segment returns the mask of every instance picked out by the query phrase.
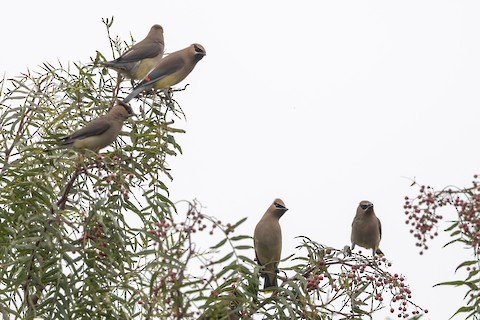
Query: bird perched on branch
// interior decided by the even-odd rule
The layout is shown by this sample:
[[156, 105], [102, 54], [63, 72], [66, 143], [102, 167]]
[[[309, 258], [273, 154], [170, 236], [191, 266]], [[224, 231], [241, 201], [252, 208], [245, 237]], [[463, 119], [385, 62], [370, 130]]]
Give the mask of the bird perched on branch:
[[87, 149], [96, 152], [112, 143], [117, 137], [121, 131], [124, 121], [134, 114], [132, 108], [127, 104], [121, 101], [117, 101], [117, 103], [109, 110], [107, 114], [101, 116], [87, 123], [84, 127], [70, 135], [62, 138], [58, 146], [45, 150], [47, 151], [65, 148], [78, 150]]
[[164, 39], [162, 26], [155, 24], [151, 28], [147, 36], [141, 41], [134, 45], [117, 59], [106, 62], [99, 62], [99, 64], [109, 68], [111, 68], [123, 74], [130, 79], [138, 80], [142, 79], [160, 62], [163, 57], [164, 51]]
[[384, 255], [379, 246], [382, 234], [382, 229], [380, 221], [375, 214], [373, 204], [369, 201], [360, 201], [356, 214], [352, 223], [351, 241], [352, 243], [351, 250], [353, 250], [356, 244], [367, 249], [372, 249], [372, 255], [375, 256], [375, 254], [382, 256]]
[[206, 54], [206, 52], [203, 46], [199, 44], [193, 44], [188, 47], [170, 54], [163, 58], [155, 68], [140, 82], [124, 100], [127, 103], [141, 92], [153, 89], [166, 89], [182, 81], [189, 75], [196, 65]]
[[269, 288], [278, 286], [277, 281], [278, 265], [281, 257], [282, 241], [282, 236], [279, 221], [280, 217], [288, 210], [285, 206], [284, 202], [280, 199], [275, 199], [256, 226], [254, 233], [254, 246], [256, 255], [256, 259], [259, 265], [263, 266], [261, 273], [265, 280], [264, 285], [265, 290]]

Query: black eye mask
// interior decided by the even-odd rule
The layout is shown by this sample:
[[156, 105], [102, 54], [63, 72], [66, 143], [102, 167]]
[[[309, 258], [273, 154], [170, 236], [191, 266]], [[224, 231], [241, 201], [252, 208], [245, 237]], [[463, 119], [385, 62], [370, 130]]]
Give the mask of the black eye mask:
[[274, 204], [276, 208], [283, 209], [285, 209], [285, 207], [280, 204], [275, 202]]

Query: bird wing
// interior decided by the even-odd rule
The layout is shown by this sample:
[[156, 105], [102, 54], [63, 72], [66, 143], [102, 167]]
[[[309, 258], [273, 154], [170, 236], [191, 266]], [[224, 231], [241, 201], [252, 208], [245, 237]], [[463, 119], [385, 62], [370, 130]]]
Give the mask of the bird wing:
[[261, 265], [263, 264], [260, 261], [256, 248], [257, 244], [257, 240], [255, 238], [255, 234], [253, 238], [254, 242], [254, 246], [255, 256], [258, 264]]
[[379, 228], [380, 240], [382, 236], [382, 228], [380, 220], [379, 220], [377, 216], [378, 226]]
[[144, 44], [139, 48], [133, 48], [133, 47], [124, 53], [121, 57], [117, 59], [119, 63], [120, 62], [132, 62], [141, 60], [147, 58], [152, 58], [156, 56], [160, 53], [161, 49], [161, 48], [160, 44], [151, 42], [153, 43]]
[[156, 68], [149, 73], [146, 77], [138, 86], [145, 86], [149, 84], [154, 83], [159, 80], [168, 75], [176, 72], [184, 66], [184, 62], [181, 56], [173, 57], [168, 56], [162, 60], [163, 62]]
[[263, 265], [260, 260], [256, 251], [255, 249], [255, 254], [257, 262], [259, 265]]
[[184, 62], [182, 57], [169, 55], [161, 60], [160, 64], [146, 76], [144, 80], [141, 81], [123, 101], [127, 103], [138, 95], [139, 93], [152, 88], [156, 82], [167, 76], [176, 72], [184, 66]]
[[66, 142], [70, 140], [83, 139], [88, 137], [100, 135], [109, 129], [111, 125], [109, 120], [103, 119], [97, 119], [87, 124], [86, 126], [72, 134], [62, 139], [65, 143]]

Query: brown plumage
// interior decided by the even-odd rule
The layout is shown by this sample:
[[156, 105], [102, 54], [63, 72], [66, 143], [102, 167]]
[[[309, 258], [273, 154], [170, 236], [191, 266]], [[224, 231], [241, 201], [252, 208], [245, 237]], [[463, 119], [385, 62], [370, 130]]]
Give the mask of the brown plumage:
[[84, 127], [70, 135], [62, 138], [60, 144], [57, 146], [47, 150], [52, 150], [66, 148], [78, 150], [85, 149], [97, 152], [112, 143], [116, 138], [122, 129], [123, 123], [126, 119], [133, 115], [133, 111], [129, 105], [119, 101], [112, 107], [107, 114], [101, 116], [87, 123]]
[[278, 286], [277, 281], [278, 265], [281, 257], [282, 241], [282, 236], [279, 221], [280, 217], [288, 210], [281, 199], [275, 199], [256, 226], [254, 233], [254, 245], [257, 261], [259, 265], [263, 266], [261, 273], [265, 280], [264, 285], [264, 289], [269, 289], [267, 288]]
[[373, 204], [369, 201], [364, 200], [359, 203], [354, 220], [353, 219], [352, 226], [351, 239], [352, 245], [351, 249], [353, 250], [356, 244], [367, 249], [372, 249], [372, 256], [376, 254], [380, 256], [384, 255], [379, 246], [382, 234], [381, 222], [376, 216], [373, 208]]
[[164, 51], [164, 39], [162, 26], [157, 24], [152, 26], [147, 36], [141, 41], [135, 44], [118, 58], [114, 60], [106, 62], [99, 62], [99, 64], [115, 70], [123, 74], [129, 78], [138, 80], [142, 79], [160, 62], [163, 57]]
[[185, 79], [192, 71], [196, 65], [206, 54], [206, 52], [203, 46], [199, 44], [193, 44], [188, 47], [170, 54], [163, 58], [157, 66], [142, 80], [123, 101], [127, 103], [141, 92], [153, 89], [167, 89]]

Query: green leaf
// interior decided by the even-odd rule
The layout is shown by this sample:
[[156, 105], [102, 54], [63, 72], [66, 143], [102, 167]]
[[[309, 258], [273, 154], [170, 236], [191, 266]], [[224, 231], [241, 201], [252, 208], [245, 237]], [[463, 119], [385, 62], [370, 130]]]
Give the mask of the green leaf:
[[214, 264], [218, 264], [222, 263], [226, 261], [232, 257], [234, 253], [232, 252], [229, 253], [220, 259], [213, 262], [211, 263]]
[[434, 285], [433, 287], [446, 285], [453, 286], [458, 286], [465, 285], [465, 282], [463, 281], [457, 280], [459, 281], [452, 281], [442, 282]]
[[474, 308], [473, 306], [462, 306], [464, 307], [460, 307], [449, 319], [451, 319], [455, 316], [460, 313], [464, 313], [469, 312], [475, 309]]
[[478, 261], [476, 260], [472, 260], [470, 261], [466, 261], [461, 263], [461, 264], [456, 267], [455, 272], [459, 269], [463, 267], [469, 266], [474, 264], [478, 264]]
[[229, 238], [225, 238], [219, 242], [215, 245], [210, 247], [210, 249], [217, 249], [221, 247], [225, 244], [228, 239]]
[[238, 236], [234, 236], [229, 239], [232, 241], [237, 241], [246, 239], [251, 240], [253, 239], [251, 238], [253, 237], [244, 235], [240, 235]]
[[237, 228], [237, 227], [247, 220], [247, 217], [245, 217], [241, 219], [232, 226], [233, 229]]
[[237, 245], [239, 246], [234, 246], [235, 249], [240, 250], [249, 250], [253, 248], [252, 246], [248, 245]]
[[462, 242], [462, 239], [461, 238], [458, 238], [454, 239], [446, 243], [443, 247], [444, 248], [454, 243], [458, 242]]
[[448, 228], [443, 231], [446, 231], [447, 232], [452, 230], [458, 226], [459, 225], [459, 221], [455, 221], [457, 222], [452, 223]]

